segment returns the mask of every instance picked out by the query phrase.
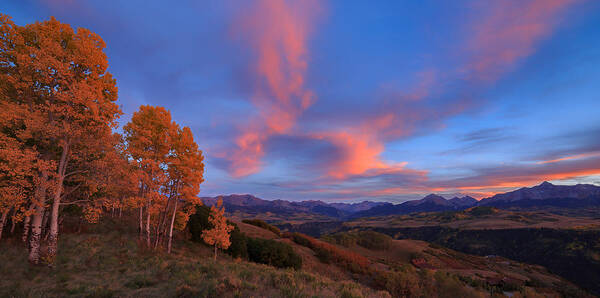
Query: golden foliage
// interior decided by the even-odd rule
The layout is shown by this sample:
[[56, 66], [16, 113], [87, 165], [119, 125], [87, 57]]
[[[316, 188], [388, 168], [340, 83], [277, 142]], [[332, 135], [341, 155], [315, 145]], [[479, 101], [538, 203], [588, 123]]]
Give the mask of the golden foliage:
[[233, 226], [227, 224], [227, 220], [224, 215], [225, 210], [222, 204], [222, 199], [219, 199], [216, 206], [211, 206], [211, 212], [209, 216], [209, 223], [214, 227], [211, 229], [203, 231], [202, 236], [203, 239], [207, 244], [215, 246], [222, 249], [226, 249], [231, 245], [230, 238], [230, 233], [234, 228]]

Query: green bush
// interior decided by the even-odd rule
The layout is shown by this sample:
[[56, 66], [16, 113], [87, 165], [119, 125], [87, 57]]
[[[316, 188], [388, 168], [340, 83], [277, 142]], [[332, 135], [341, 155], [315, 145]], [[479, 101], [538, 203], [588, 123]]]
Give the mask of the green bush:
[[389, 236], [384, 234], [373, 231], [361, 231], [357, 233], [358, 239], [357, 244], [368, 249], [381, 250], [387, 249], [391, 247], [393, 239]]
[[258, 219], [244, 219], [246, 220], [242, 220], [242, 222], [248, 224], [256, 226], [270, 231], [274, 233], [279, 236], [281, 235], [281, 231], [276, 227], [269, 224], [262, 220]]
[[[202, 233], [204, 230], [212, 228], [208, 220], [210, 213], [210, 208], [203, 205], [197, 207], [196, 211], [197, 212], [190, 216], [188, 223], [188, 227], [191, 235], [191, 240], [197, 242], [206, 244], [202, 238]], [[230, 235], [231, 245], [225, 252], [235, 258], [239, 257], [240, 258], [247, 259], [248, 253], [247, 255], [246, 239], [247, 237], [243, 234], [235, 223], [228, 221], [228, 224], [235, 226]]]
[[279, 241], [247, 237], [247, 243], [248, 257], [251, 261], [270, 265], [281, 268], [285, 268], [290, 267], [296, 269], [300, 269], [302, 265], [302, 260], [300, 256], [294, 252], [293, 248], [289, 245]]
[[202, 239], [202, 231], [208, 229], [212, 228], [208, 220], [210, 212], [210, 208], [206, 206], [202, 205], [196, 208], [196, 212], [189, 217], [188, 224], [188, 228], [191, 234], [191, 240], [196, 242], [205, 243]]
[[391, 247], [393, 239], [389, 236], [384, 234], [373, 231], [368, 230], [366, 231], [340, 232], [333, 234], [323, 236], [322, 239], [323, 240], [333, 244], [341, 245], [345, 247], [350, 247], [356, 245], [358, 245], [368, 249], [379, 250], [388, 249]]
[[[228, 221], [228, 223], [235, 226], [230, 235], [231, 246], [225, 252], [235, 258], [240, 258], [281, 268], [285, 268], [289, 267], [297, 269], [301, 269], [302, 261], [301, 257], [294, 252], [292, 247], [287, 244], [272, 240], [268, 240], [249, 237], [242, 233], [239, 228], [235, 223]], [[211, 228], [208, 219], [210, 212], [210, 208], [203, 206], [199, 206], [195, 214], [191, 215], [188, 224], [189, 230], [192, 236], [192, 240], [196, 242], [205, 243], [202, 239], [202, 231]]]
[[314, 249], [315, 253], [315, 256], [323, 263], [328, 264], [332, 261], [332, 257], [331, 253], [328, 250], [317, 248]]
[[346, 232], [340, 232], [335, 234], [325, 235], [321, 237], [324, 241], [330, 242], [329, 243], [341, 245], [345, 247], [349, 247], [353, 246], [357, 244], [357, 238], [356, 236]]
[[236, 225], [230, 235], [231, 245], [225, 252], [235, 258], [239, 258], [246, 259], [248, 258], [247, 245], [247, 238], [244, 233], [241, 232], [239, 228]]
[[491, 215], [495, 213], [496, 211], [497, 210], [493, 207], [487, 206], [477, 206], [479, 207], [474, 207], [471, 209], [469, 211], [470, 214], [477, 217], [480, 216]]
[[302, 234], [298, 233], [292, 233], [291, 236], [292, 240], [296, 243], [303, 246], [310, 248], [313, 248], [311, 241], [306, 237]]

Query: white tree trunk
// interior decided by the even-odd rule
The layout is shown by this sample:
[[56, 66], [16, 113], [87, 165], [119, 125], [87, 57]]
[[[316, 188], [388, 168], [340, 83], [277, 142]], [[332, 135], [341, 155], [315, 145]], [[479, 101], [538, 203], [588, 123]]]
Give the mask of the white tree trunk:
[[31, 215], [27, 215], [24, 219], [24, 224], [21, 238], [23, 243], [27, 243], [27, 242], [29, 235], [30, 225], [31, 219]]
[[59, 163], [58, 174], [58, 179], [54, 195], [51, 209], [50, 226], [50, 230], [48, 248], [48, 257], [52, 262], [57, 252], [58, 232], [59, 211], [61, 198], [62, 194], [63, 186], [66, 170], [68, 160], [67, 160], [69, 148], [68, 142], [65, 142], [64, 144]]
[[17, 208], [14, 208], [13, 211], [11, 219], [11, 227], [10, 234], [13, 235], [16, 226], [16, 222], [15, 218], [17, 214]]
[[30, 263], [35, 264], [39, 264], [40, 252], [40, 246], [41, 230], [42, 218], [45, 211], [45, 207], [41, 206], [36, 206], [34, 213], [32, 216], [32, 221], [30, 234], [29, 239], [29, 254], [28, 259]]
[[173, 228], [176, 215], [177, 207], [178, 203], [178, 199], [176, 197], [175, 200], [174, 208], [171, 220], [169, 232], [168, 247], [168, 251], [169, 255], [171, 253], [172, 241]]
[[40, 234], [41, 239], [47, 238], [47, 237], [49, 233], [48, 224], [49, 216], [49, 211], [45, 209], [42, 219]]
[[139, 208], [139, 229], [138, 227], [139, 233], [138, 232], [139, 238], [142, 238], [143, 230], [143, 208], [141, 205]]
[[2, 239], [2, 235], [4, 226], [6, 222], [6, 220], [8, 216], [9, 211], [6, 211], [2, 213], [2, 215], [0, 219], [0, 240]]
[[148, 202], [147, 208], [145, 233], [146, 233], [146, 237], [147, 247], [150, 248], [151, 246], [150, 221], [151, 217], [150, 210], [150, 202]]
[[35, 195], [34, 210], [32, 217], [29, 240], [29, 250], [28, 261], [33, 264], [38, 264], [40, 256], [40, 246], [41, 228], [43, 217], [45, 212], [46, 192], [46, 188], [47, 184], [48, 174], [44, 172], [41, 175], [41, 181], [37, 187]]

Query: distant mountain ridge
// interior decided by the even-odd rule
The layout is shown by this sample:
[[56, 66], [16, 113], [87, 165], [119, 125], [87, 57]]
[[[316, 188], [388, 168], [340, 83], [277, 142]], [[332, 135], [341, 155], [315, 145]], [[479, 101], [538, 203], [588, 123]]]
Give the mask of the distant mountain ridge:
[[[476, 206], [491, 206], [501, 208], [517, 207], [524, 208], [551, 206], [555, 207], [572, 208], [594, 206], [600, 206], [600, 187], [588, 184], [566, 185], [555, 185], [548, 182], [544, 182], [539, 185], [530, 188], [526, 187], [513, 191], [499, 194], [478, 201], [470, 196], [456, 197], [448, 199], [436, 194], [430, 194], [421, 199], [404, 202], [400, 204], [394, 204], [387, 202], [379, 202], [365, 201], [357, 203], [328, 203], [316, 200], [310, 200], [297, 202], [282, 200], [264, 200], [249, 194], [241, 195], [237, 194], [222, 196], [225, 207], [228, 212], [242, 211], [257, 214], [269, 212], [284, 216], [302, 213], [316, 214], [331, 217], [336, 219], [381, 216], [405, 214], [417, 212], [435, 212], [461, 210]], [[205, 197], [201, 198], [206, 205], [214, 205], [219, 197]]]
[[282, 215], [300, 213], [300, 212], [324, 215], [336, 218], [340, 218], [387, 203], [366, 201], [355, 203], [328, 203], [316, 200], [310, 200], [297, 202], [282, 200], [264, 200], [249, 194], [241, 195], [234, 194], [225, 196], [211, 197], [201, 197], [203, 203], [209, 206], [216, 204], [218, 198], [222, 198], [224, 206], [228, 212], [233, 212], [237, 210], [253, 213], [259, 213], [270, 212]]
[[483, 206], [508, 207], [523, 207], [546, 206], [564, 207], [569, 208], [592, 206], [600, 206], [600, 187], [588, 184], [566, 185], [555, 185], [548, 182], [544, 182], [539, 185], [529, 188], [525, 187], [514, 191], [498, 194], [488, 198], [483, 199], [477, 204]]
[[441, 196], [434, 194], [429, 194], [422, 199], [409, 201], [399, 204], [395, 204], [387, 203], [384, 205], [377, 206], [367, 210], [353, 214], [352, 217], [364, 217], [381, 216], [401, 214], [407, 214], [417, 212], [435, 212], [456, 210], [460, 210], [475, 206], [477, 204], [477, 200], [469, 196], [465, 196], [460, 198], [456, 197], [452, 199], [448, 200]]
[[474, 198], [470, 196], [466, 196], [462, 197], [455, 197], [449, 200], [452, 203], [456, 206], [460, 206], [469, 207], [474, 205], [477, 204], [478, 201]]

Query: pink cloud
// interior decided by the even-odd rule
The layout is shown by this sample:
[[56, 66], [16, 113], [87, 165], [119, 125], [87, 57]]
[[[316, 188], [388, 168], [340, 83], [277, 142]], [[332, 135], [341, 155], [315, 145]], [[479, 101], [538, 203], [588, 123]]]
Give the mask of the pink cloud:
[[587, 153], [577, 154], [565, 156], [560, 158], [549, 160], [538, 161], [537, 164], [544, 164], [561, 162], [570, 160], [583, 159], [592, 157], [596, 157], [600, 156], [600, 152], [589, 152]]
[[[339, 148], [341, 155], [329, 164], [324, 165], [329, 176], [338, 179], [382, 170], [386, 171], [403, 170], [405, 164], [383, 161], [381, 155], [385, 149], [385, 142], [410, 135], [414, 132], [421, 121], [429, 119], [442, 119], [459, 113], [469, 109], [472, 104], [470, 100], [457, 100], [441, 111], [434, 111], [412, 103], [424, 100], [433, 93], [440, 93], [442, 86], [438, 75], [441, 71], [434, 69], [428, 69], [416, 74], [418, 83], [405, 94], [400, 95], [386, 103], [386, 108], [375, 114], [365, 118], [356, 126], [334, 131], [327, 131], [311, 134], [314, 138], [326, 140]], [[560, 19], [560, 12], [577, 0], [532, 0], [530, 1], [495, 1], [489, 10], [482, 12], [470, 26], [471, 34], [467, 36], [465, 53], [470, 58], [465, 65], [458, 68], [457, 74], [467, 72], [473, 80], [486, 84], [496, 79], [521, 59], [533, 53], [541, 40], [549, 35]], [[371, 192], [377, 195], [403, 192], [403, 188], [388, 188]], [[497, 181], [489, 185], [493, 187], [502, 186], [503, 182]], [[530, 182], [541, 178], [539, 175], [526, 180]], [[555, 177], [565, 177], [566, 173], [556, 173]], [[434, 189], [426, 187], [419, 190]]]
[[490, 81], [495, 80], [518, 61], [534, 52], [536, 47], [544, 38], [549, 36], [561, 19], [561, 12], [579, 0], [536, 0], [520, 1], [501, 0], [493, 1], [491, 9], [481, 12], [481, 16], [470, 25], [472, 34], [466, 44], [466, 52], [471, 59], [463, 69], [472, 79]]
[[[240, 130], [235, 142], [237, 147], [228, 157], [231, 163], [231, 174], [238, 177], [255, 173], [260, 170], [266, 140], [275, 134], [299, 134], [330, 143], [336, 147], [340, 154], [321, 165], [325, 180], [315, 192], [377, 196], [423, 192], [438, 192], [458, 191], [479, 197], [493, 194], [495, 190], [530, 185], [541, 180], [563, 179], [577, 175], [586, 175], [598, 173], [597, 167], [585, 167], [565, 169], [535, 168], [518, 168], [525, 171], [524, 175], [506, 174], [485, 174], [478, 177], [467, 177], [459, 180], [431, 181], [427, 178], [427, 172], [409, 168], [406, 162], [388, 161], [382, 157], [387, 142], [414, 134], [423, 122], [433, 122], [442, 127], [444, 119], [472, 108], [473, 102], [469, 99], [455, 100], [437, 110], [429, 109], [426, 103], [430, 96], [444, 93], [444, 78], [440, 78], [441, 70], [430, 68], [416, 74], [416, 84], [406, 92], [387, 100], [378, 112], [357, 120], [356, 124], [348, 127], [302, 133], [293, 130], [299, 117], [314, 102], [315, 96], [305, 85], [305, 75], [307, 67], [307, 41], [315, 16], [311, 11], [319, 6], [314, 2], [301, 2], [293, 4], [284, 1], [264, 0], [240, 23], [239, 31], [248, 35], [249, 45], [256, 51], [257, 57], [255, 72], [261, 79], [256, 88], [256, 95], [251, 99], [259, 114]], [[465, 63], [445, 75], [461, 77], [467, 74], [468, 79], [483, 85], [489, 84], [511, 69], [522, 59], [532, 54], [540, 42], [550, 35], [560, 20], [561, 12], [577, 0], [532, 0], [528, 1], [496, 1], [489, 9], [479, 12], [479, 16], [471, 23], [463, 54], [468, 57]], [[381, 175], [404, 176], [414, 180], [414, 185], [389, 187], [381, 185], [372, 189], [363, 190], [350, 187], [344, 189], [327, 187], [358, 177], [367, 178]]]
[[254, 71], [260, 79], [255, 88], [256, 92], [251, 101], [258, 110], [258, 115], [251, 120], [249, 124], [240, 129], [240, 133], [235, 141], [236, 149], [227, 155], [230, 162], [230, 173], [236, 177], [245, 176], [258, 172], [261, 167], [261, 159], [265, 153], [264, 144], [270, 136], [278, 134], [285, 134], [291, 131], [300, 115], [314, 102], [315, 96], [305, 85], [305, 76], [308, 65], [307, 39], [312, 29], [317, 13], [320, 8], [317, 1], [301, 1], [293, 2], [282, 0], [260, 0], [235, 26], [234, 31], [238, 34], [244, 35], [244, 39], [255, 52], [256, 60]]

